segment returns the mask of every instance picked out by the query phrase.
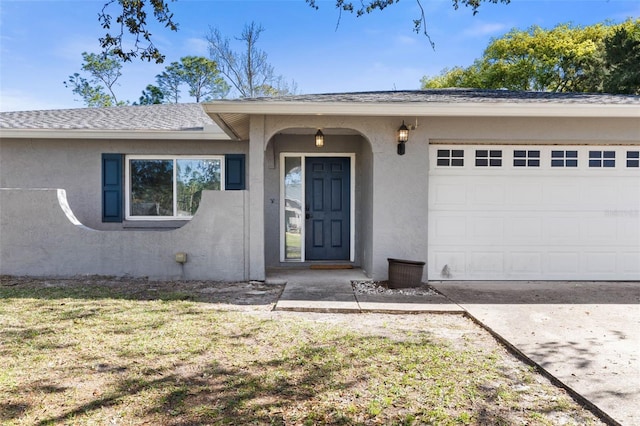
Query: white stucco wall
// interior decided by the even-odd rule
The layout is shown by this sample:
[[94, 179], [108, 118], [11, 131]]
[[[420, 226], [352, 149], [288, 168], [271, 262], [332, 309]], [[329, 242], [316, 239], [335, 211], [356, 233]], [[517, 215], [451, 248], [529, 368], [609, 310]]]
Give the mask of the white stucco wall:
[[[54, 189], [0, 189], [0, 275], [16, 275], [62, 277], [85, 275], [148, 277], [154, 279], [170, 279], [239, 281], [247, 279], [247, 230], [245, 225], [248, 191], [204, 191], [200, 207], [192, 220], [180, 229], [160, 231], [98, 231], [84, 226], [76, 219], [68, 205], [65, 191]], [[177, 252], [187, 252], [187, 263], [181, 265], [174, 260]]]

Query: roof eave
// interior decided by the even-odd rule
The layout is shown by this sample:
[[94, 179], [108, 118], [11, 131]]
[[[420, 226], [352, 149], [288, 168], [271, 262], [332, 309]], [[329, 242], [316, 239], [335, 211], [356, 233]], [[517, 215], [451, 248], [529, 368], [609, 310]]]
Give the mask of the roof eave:
[[0, 138], [67, 139], [100, 139], [155, 140], [232, 140], [225, 132], [191, 131], [151, 131], [145, 130], [141, 131], [103, 130], [70, 129], [8, 129], [4, 128], [0, 130]]
[[353, 116], [422, 116], [445, 117], [548, 117], [601, 118], [640, 118], [640, 108], [634, 104], [578, 104], [556, 103], [511, 103], [507, 102], [493, 103], [482, 102], [476, 103], [417, 103], [362, 103], [340, 102], [281, 102], [275, 101], [257, 102], [219, 101], [202, 105], [209, 115], [229, 113], [233, 114], [296, 115], [330, 115]]

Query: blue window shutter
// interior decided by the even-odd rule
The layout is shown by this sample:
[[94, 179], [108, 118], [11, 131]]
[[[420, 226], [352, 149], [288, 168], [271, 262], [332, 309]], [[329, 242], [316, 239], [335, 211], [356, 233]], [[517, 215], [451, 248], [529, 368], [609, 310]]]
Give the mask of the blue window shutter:
[[124, 154], [102, 154], [102, 222], [123, 222], [123, 168]]
[[225, 157], [225, 190], [245, 190], [245, 154], [227, 154]]

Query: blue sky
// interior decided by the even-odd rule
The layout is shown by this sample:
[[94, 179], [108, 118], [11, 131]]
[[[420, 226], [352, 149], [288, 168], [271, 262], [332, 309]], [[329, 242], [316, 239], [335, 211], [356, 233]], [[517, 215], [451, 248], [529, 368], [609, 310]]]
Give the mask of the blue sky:
[[[640, 2], [633, 0], [514, 0], [508, 5], [483, 4], [475, 17], [468, 8], [453, 10], [450, 0], [421, 0], [426, 12], [428, 29], [436, 48], [432, 49], [423, 35], [414, 34], [412, 21], [420, 15], [416, 0], [403, 0], [388, 9], [358, 18], [344, 13], [336, 30], [339, 16], [333, 0], [319, 0], [320, 11], [313, 10], [302, 0], [178, 0], [170, 5], [180, 26], [178, 33], [154, 27], [155, 43], [167, 57], [165, 65], [187, 55], [207, 55], [206, 36], [211, 25], [230, 37], [240, 34], [245, 23], [255, 21], [265, 28], [258, 46], [266, 51], [277, 73], [296, 81], [299, 93], [314, 93], [406, 89], [419, 89], [421, 76], [437, 74], [444, 67], [467, 66], [480, 55], [492, 37], [498, 37], [513, 28], [525, 28], [534, 25], [550, 28], [561, 22], [588, 25], [607, 20], [621, 22], [627, 18], [640, 16]], [[96, 18], [105, 0], [0, 0], [0, 111], [84, 107], [63, 83], [70, 75], [81, 70], [82, 52], [99, 52], [98, 37], [104, 34]], [[116, 91], [120, 99], [136, 101], [147, 84], [152, 83], [165, 66], [136, 60], [125, 65]], [[181, 101], [190, 101], [186, 94]]]

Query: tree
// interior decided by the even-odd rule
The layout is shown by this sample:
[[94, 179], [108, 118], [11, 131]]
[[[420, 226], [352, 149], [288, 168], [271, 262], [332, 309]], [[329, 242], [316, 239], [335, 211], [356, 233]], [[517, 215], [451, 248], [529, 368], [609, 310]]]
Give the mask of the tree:
[[216, 62], [203, 57], [188, 56], [181, 58], [181, 72], [182, 80], [189, 88], [189, 95], [193, 97], [197, 103], [217, 98], [223, 98], [229, 91], [229, 86], [220, 75]]
[[229, 90], [229, 86], [222, 77], [215, 62], [204, 57], [188, 56], [180, 59], [180, 62], [173, 62], [166, 67], [164, 71], [156, 76], [156, 80], [158, 88], [167, 102], [174, 103], [179, 102], [182, 85], [187, 85], [190, 96], [194, 97], [196, 102], [207, 101], [213, 99], [225, 97]]
[[635, 94], [640, 95], [640, 19], [634, 22], [629, 20], [615, 29], [615, 31], [606, 38], [604, 42], [604, 55], [605, 73], [603, 85], [604, 92], [616, 93]]
[[[482, 57], [466, 68], [457, 67], [444, 70], [436, 77], [425, 76], [422, 80], [422, 88], [467, 87], [486, 89], [497, 89], [569, 92], [602, 91], [606, 74], [604, 57], [606, 42], [619, 26], [599, 24], [583, 27], [561, 24], [548, 31], [536, 26], [523, 30], [514, 29], [500, 38], [493, 39], [485, 50]], [[627, 63], [627, 59], [624, 55], [620, 66], [633, 76], [637, 75], [637, 68]], [[625, 55], [630, 53], [625, 50]]]
[[[178, 26], [169, 7], [169, 2], [174, 0], [107, 0], [98, 16], [99, 22], [107, 32], [104, 37], [98, 39], [105, 52], [112, 51], [124, 61], [128, 61], [139, 56], [144, 60], [160, 63], [164, 62], [165, 57], [153, 43], [147, 21], [148, 14], [152, 13], [156, 21], [172, 31], [178, 31]], [[343, 12], [351, 13], [359, 17], [377, 11], [381, 11], [401, 0], [361, 0], [357, 2], [345, 0], [335, 0], [335, 8], [339, 11], [338, 26]], [[475, 16], [483, 3], [509, 4], [511, 0], [452, 0], [453, 7], [457, 10], [461, 6], [469, 7]], [[414, 32], [422, 32], [433, 46], [426, 27], [426, 15], [421, 0], [415, 0], [420, 10], [419, 16], [413, 20]], [[126, 49], [125, 32], [133, 38], [132, 48]], [[317, 0], [304, 0], [310, 7], [317, 10], [319, 6]], [[116, 31], [115, 35], [109, 32], [114, 25], [114, 16]], [[111, 7], [115, 8], [115, 15], [110, 14]]]
[[160, 88], [156, 86], [150, 84], [146, 86], [145, 90], [143, 90], [142, 95], [139, 99], [138, 105], [162, 104], [164, 100], [164, 95]]
[[156, 76], [156, 81], [163, 94], [163, 97], [170, 103], [178, 103], [180, 96], [180, 87], [182, 83], [181, 66], [179, 62], [172, 62], [170, 65], [166, 66], [164, 71], [160, 74]]
[[87, 106], [92, 107], [123, 105], [125, 102], [118, 101], [114, 91], [114, 87], [118, 79], [121, 75], [122, 63], [120, 59], [115, 53], [109, 52], [107, 55], [82, 52], [83, 62], [81, 69], [90, 76], [87, 78], [82, 76], [78, 73], [69, 76], [69, 80], [62, 83], [67, 87], [71, 88], [73, 93], [80, 95]]
[[267, 62], [267, 53], [257, 48], [257, 43], [261, 34], [264, 30], [262, 26], [253, 22], [245, 26], [240, 36], [235, 39], [243, 44], [243, 51], [236, 51], [231, 48], [229, 38], [223, 37], [218, 29], [210, 28], [210, 33], [207, 38], [211, 58], [217, 63], [220, 71], [226, 78], [229, 83], [234, 87], [241, 97], [271, 96], [281, 94], [288, 94], [292, 92], [295, 82], [290, 86], [286, 83], [283, 77], [275, 74], [273, 66]]

